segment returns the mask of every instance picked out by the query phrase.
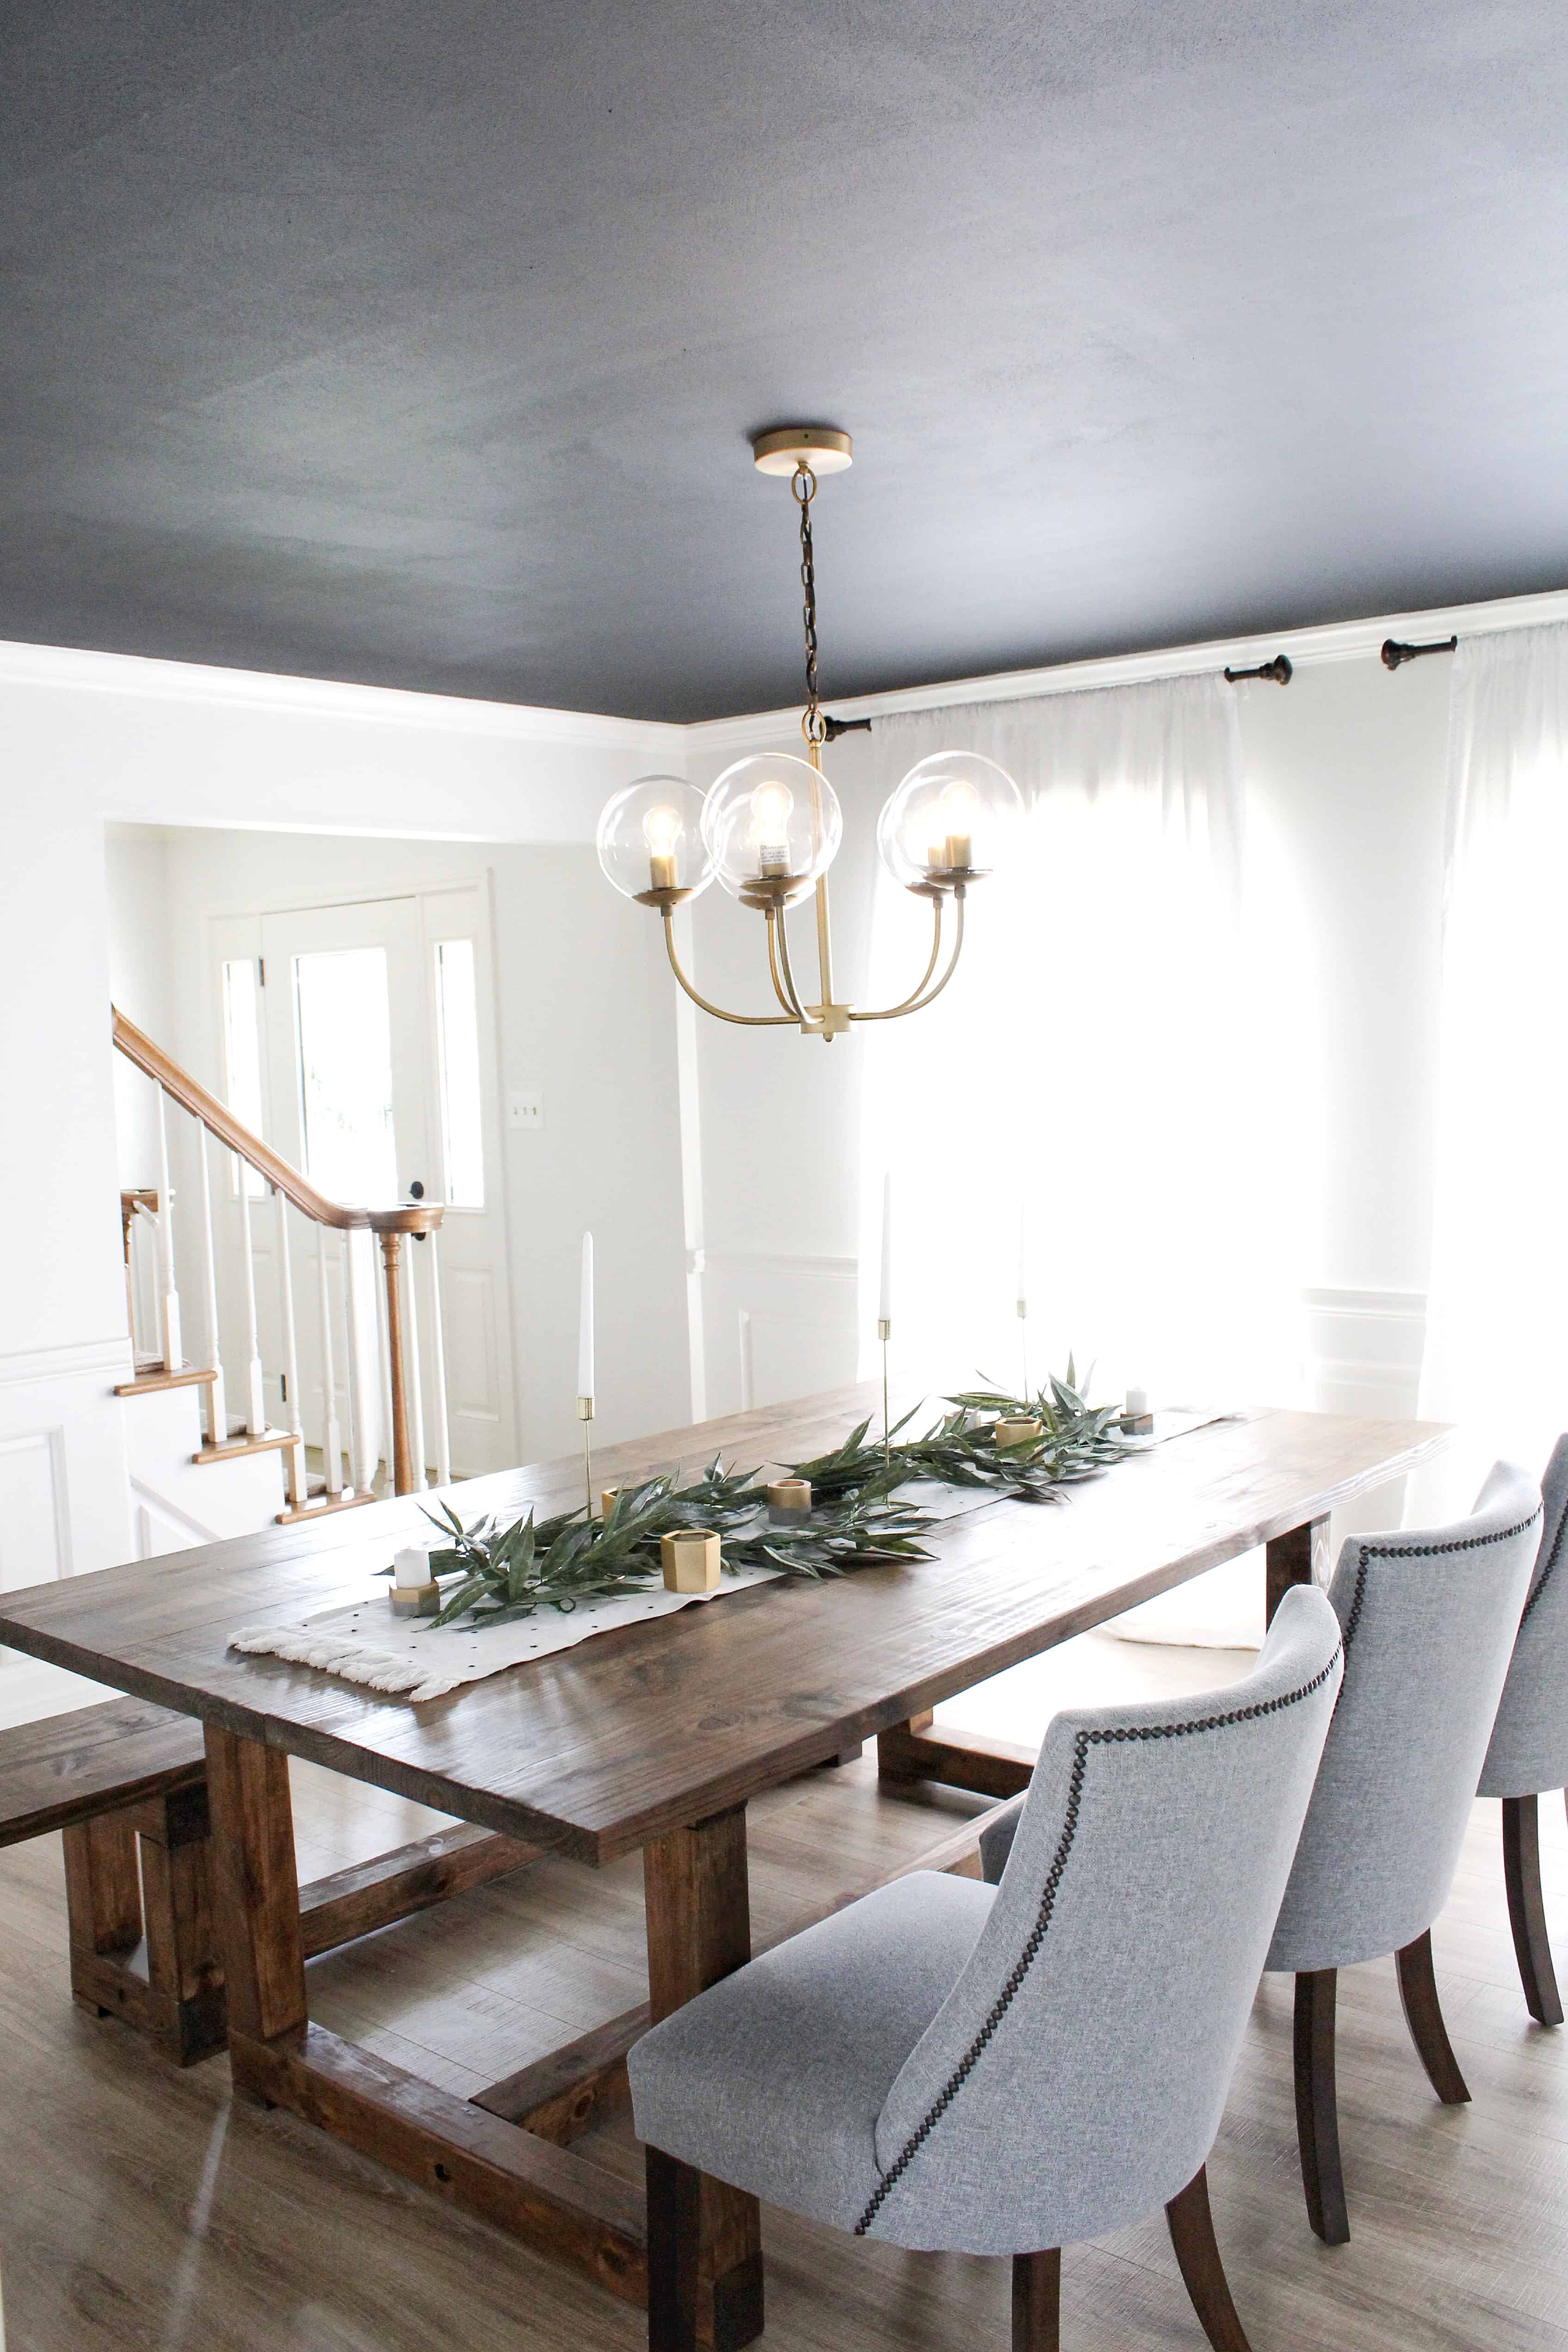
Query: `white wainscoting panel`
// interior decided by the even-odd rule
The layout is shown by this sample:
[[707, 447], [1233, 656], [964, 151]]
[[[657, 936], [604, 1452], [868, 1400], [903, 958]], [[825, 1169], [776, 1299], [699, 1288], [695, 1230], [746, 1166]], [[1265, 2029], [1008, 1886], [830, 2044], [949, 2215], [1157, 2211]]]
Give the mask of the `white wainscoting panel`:
[[782, 1402], [841, 1384], [856, 1377], [859, 1349], [857, 1264], [854, 1258], [706, 1251], [697, 1269], [702, 1280], [707, 1413], [713, 1416]]
[[[0, 1356], [0, 1586], [10, 1591], [124, 1561], [133, 1549], [120, 1402], [112, 1395], [113, 1384], [129, 1377], [131, 1350], [125, 1338]], [[87, 1704], [103, 1695], [97, 1686], [13, 1652], [0, 1648], [0, 1726]]]

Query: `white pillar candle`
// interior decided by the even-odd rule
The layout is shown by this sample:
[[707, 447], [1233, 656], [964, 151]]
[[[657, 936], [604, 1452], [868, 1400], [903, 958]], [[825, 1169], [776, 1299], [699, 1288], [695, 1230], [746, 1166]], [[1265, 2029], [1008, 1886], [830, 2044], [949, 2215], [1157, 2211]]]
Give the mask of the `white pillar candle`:
[[401, 1548], [393, 1553], [393, 1581], [397, 1586], [406, 1588], [425, 1584], [431, 1580], [431, 1545], [422, 1542], [416, 1542]]
[[1128, 1417], [1138, 1417], [1146, 1415], [1149, 1411], [1147, 1393], [1143, 1388], [1131, 1388], [1126, 1392], [1124, 1411]]
[[879, 1320], [887, 1323], [892, 1321], [891, 1294], [893, 1255], [892, 1231], [893, 1213], [893, 1182], [891, 1171], [886, 1171], [883, 1183]]
[[591, 1233], [585, 1233], [582, 1241], [580, 1315], [580, 1338], [578, 1393], [580, 1399], [594, 1396], [594, 1309], [593, 1244]]

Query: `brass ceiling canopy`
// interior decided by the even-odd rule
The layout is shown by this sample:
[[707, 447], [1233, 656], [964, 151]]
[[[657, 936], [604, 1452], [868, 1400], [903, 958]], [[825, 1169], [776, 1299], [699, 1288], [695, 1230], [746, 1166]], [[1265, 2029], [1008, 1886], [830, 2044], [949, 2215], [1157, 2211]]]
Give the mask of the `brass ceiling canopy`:
[[756, 469], [767, 475], [792, 477], [800, 467], [807, 467], [820, 478], [847, 469], [852, 463], [852, 436], [834, 427], [793, 425], [765, 431], [751, 437]]
[[[795, 1025], [829, 1042], [860, 1022], [892, 1019], [924, 1008], [946, 987], [962, 951], [967, 891], [991, 872], [1023, 813], [1017, 783], [996, 763], [972, 751], [938, 752], [916, 763], [884, 803], [878, 824], [878, 850], [895, 881], [933, 904], [933, 940], [926, 969], [908, 996], [889, 1007], [862, 1010], [834, 998], [827, 874], [842, 835], [841, 807], [821, 763], [830, 725], [820, 706], [812, 509], [819, 478], [852, 464], [852, 439], [838, 427], [790, 425], [753, 436], [754, 463], [760, 473], [789, 478], [798, 511], [807, 701], [800, 722], [806, 754], [768, 753], [746, 756], [727, 769], [706, 795], [682, 777], [642, 778], [614, 795], [601, 814], [596, 846], [606, 878], [628, 898], [661, 912], [669, 962], [681, 987], [701, 1009], [727, 1022], [751, 1026]], [[672, 926], [674, 910], [716, 878], [728, 894], [766, 919], [768, 972], [779, 1013], [730, 1013], [701, 996], [680, 966]], [[786, 910], [809, 896], [814, 897], [820, 1002], [805, 1002], [793, 976]], [[946, 900], [954, 901], [953, 936], [940, 977]]]

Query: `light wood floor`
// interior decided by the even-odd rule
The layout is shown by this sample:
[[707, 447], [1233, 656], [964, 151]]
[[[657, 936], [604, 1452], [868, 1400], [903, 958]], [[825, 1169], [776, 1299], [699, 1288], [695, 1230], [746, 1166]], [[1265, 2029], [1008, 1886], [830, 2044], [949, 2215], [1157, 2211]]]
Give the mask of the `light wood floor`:
[[[117, 2023], [87, 2020], [68, 2001], [59, 1843], [50, 1838], [0, 1856], [0, 2263], [7, 2352], [634, 2352], [642, 2320], [594, 2289], [340, 2149], [290, 2117], [231, 2105], [223, 2059], [177, 2074]], [[1299, 2189], [1291, 2096], [1290, 1983], [1270, 1979], [1260, 1993], [1210, 2172], [1219, 2240], [1257, 2352], [1568, 2352], [1568, 2037], [1530, 2025], [1515, 1979], [1502, 1894], [1497, 1806], [1478, 1803], [1455, 1894], [1435, 1936], [1444, 2005], [1475, 2104], [1445, 2111], [1432, 2098], [1405, 2034], [1390, 1965], [1345, 1971], [1341, 2003], [1342, 2119], [1354, 2241], [1331, 2252], [1310, 2236]], [[456, 2091], [475, 2089], [644, 1996], [639, 1864], [593, 1873], [549, 1863], [312, 1966], [319, 2018]], [[1006, 2265], [859, 2243], [769, 2211], [768, 2345], [781, 2352], [1003, 2352], [1009, 2336]], [[919, 1804], [880, 1799], [870, 1760], [810, 1777], [753, 1809], [754, 1917], [763, 1934], [877, 1876], [969, 1807], [956, 1795]], [[1203, 2346], [1158, 2221], [1066, 2255], [1063, 2338], [1071, 2352]], [[1152, 1649], [1092, 1635], [944, 1710], [945, 1718], [1022, 1738], [1059, 1702], [1218, 1685], [1246, 1667], [1235, 1655]], [[418, 1834], [434, 1817], [379, 1793], [303, 1767], [296, 1783], [302, 1875], [315, 1874]], [[1568, 1978], [1568, 1832], [1558, 1802], [1543, 1806], [1549, 1903]], [[604, 2131], [583, 2150], [634, 2170], [630, 2134]]]

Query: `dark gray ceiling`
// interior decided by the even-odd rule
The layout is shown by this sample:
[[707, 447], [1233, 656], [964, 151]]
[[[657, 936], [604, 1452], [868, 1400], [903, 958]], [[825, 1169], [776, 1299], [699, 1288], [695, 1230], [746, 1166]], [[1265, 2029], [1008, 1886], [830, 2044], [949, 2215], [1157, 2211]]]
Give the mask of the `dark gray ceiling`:
[[870, 1], [866, 3], [385, 0], [9, 0], [1, 18], [0, 635], [679, 719], [773, 705], [797, 696], [799, 606], [788, 487], [751, 473], [746, 433], [799, 416], [852, 429], [856, 468], [822, 487], [817, 506], [824, 694], [1563, 583], [1568, 531], [1565, 425], [1568, 53], [1561, 0], [1299, 0]]

